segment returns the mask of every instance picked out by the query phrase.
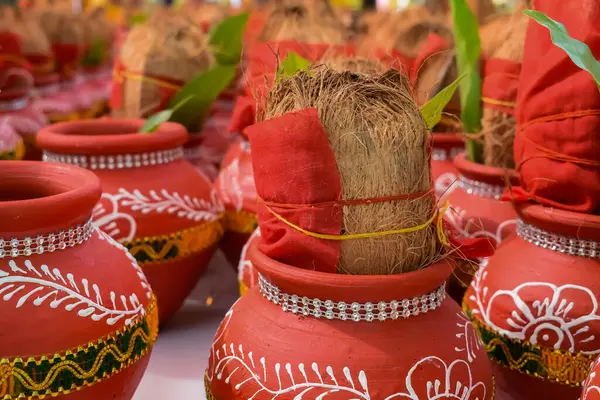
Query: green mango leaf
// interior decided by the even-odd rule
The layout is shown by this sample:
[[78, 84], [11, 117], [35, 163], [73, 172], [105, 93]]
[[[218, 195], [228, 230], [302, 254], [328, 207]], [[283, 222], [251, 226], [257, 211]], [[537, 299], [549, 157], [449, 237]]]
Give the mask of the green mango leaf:
[[178, 103], [173, 107], [156, 113], [151, 116], [147, 119], [145, 123], [140, 129], [139, 133], [146, 134], [155, 132], [161, 124], [170, 120], [174, 112], [182, 106], [193, 98], [193, 96], [188, 96]]
[[[479, 60], [481, 49], [478, 21], [465, 0], [451, 0], [451, 6], [458, 72], [459, 76], [466, 75], [460, 82], [461, 120], [467, 133], [478, 133], [481, 129], [481, 119], [482, 115], [481, 104], [481, 77], [479, 71]], [[481, 145], [474, 140], [466, 139], [466, 145], [467, 155], [470, 161], [480, 162], [482, 157]]]
[[[196, 132], [200, 130], [202, 124], [208, 113], [209, 109], [212, 104], [218, 97], [231, 83], [235, 77], [237, 67], [234, 65], [229, 66], [221, 65], [206, 71], [200, 72], [179, 91], [170, 102], [170, 107], [173, 108], [173, 114], [170, 119], [170, 121], [178, 122], [186, 127], [189, 132]], [[188, 97], [192, 97], [178, 108], [174, 107]]]
[[103, 62], [105, 58], [106, 54], [106, 42], [102, 39], [95, 39], [89, 49], [84, 56], [81, 63], [85, 66], [92, 67], [100, 66]]
[[144, 13], [140, 13], [132, 15], [129, 21], [129, 26], [139, 25], [145, 23], [148, 19], [148, 15]]
[[212, 48], [217, 62], [222, 65], [234, 65], [240, 62], [243, 45], [243, 34], [249, 18], [249, 13], [243, 13], [228, 18], [219, 23], [210, 33], [209, 40], [209, 44]]
[[466, 74], [463, 74], [449, 85], [440, 91], [426, 103], [422, 105], [419, 109], [430, 130], [431, 130], [440, 122], [443, 110], [453, 97], [461, 81], [465, 78]]
[[525, 14], [550, 31], [552, 42], [567, 53], [575, 65], [589, 73], [595, 81], [598, 88], [600, 91], [600, 62], [594, 56], [587, 44], [571, 37], [563, 24], [552, 19], [539, 11], [531, 10], [524, 10]]
[[276, 81], [278, 82], [284, 78], [288, 78], [294, 75], [298, 72], [302, 70], [307, 70], [310, 66], [310, 62], [296, 53], [292, 51], [290, 51], [285, 59], [279, 66], [276, 75]]

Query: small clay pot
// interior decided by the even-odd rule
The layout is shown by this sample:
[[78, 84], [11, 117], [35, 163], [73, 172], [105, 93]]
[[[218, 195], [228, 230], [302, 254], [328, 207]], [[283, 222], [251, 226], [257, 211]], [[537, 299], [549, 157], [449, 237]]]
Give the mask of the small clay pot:
[[240, 139], [231, 146], [224, 159], [221, 170], [214, 184], [218, 196], [225, 206], [227, 225], [226, 232], [220, 245], [227, 259], [234, 268], [238, 265], [242, 249], [257, 226], [256, 211], [257, 197], [253, 173], [249, 142], [244, 139]]
[[515, 400], [536, 399], [576, 400], [580, 397], [581, 387], [589, 372], [590, 364], [600, 352], [600, 312], [598, 305], [600, 298], [600, 216], [576, 213], [535, 205], [520, 205], [518, 211], [517, 236], [501, 245], [485, 267], [480, 268], [465, 296], [464, 308], [471, 316], [480, 333], [490, 358], [497, 363], [496, 376], [499, 387]]
[[255, 245], [251, 245], [248, 254], [260, 276], [260, 283], [238, 300], [227, 314], [217, 331], [212, 347], [205, 379], [208, 398], [219, 400], [276, 398], [283, 400], [329, 398], [334, 400], [355, 399], [433, 399], [452, 398], [490, 400], [494, 398], [494, 385], [490, 366], [474, 329], [455, 302], [445, 297], [444, 284], [453, 267], [449, 261], [444, 261], [415, 272], [385, 276], [359, 276], [332, 274], [306, 270], [277, 262], [261, 253]]
[[453, 164], [453, 160], [456, 155], [464, 151], [464, 143], [462, 134], [454, 133], [441, 133], [435, 132], [431, 134], [432, 140], [431, 144], [432, 148], [431, 153], [431, 171], [434, 184], [435, 192], [438, 197], [442, 197], [456, 180], [459, 174]]
[[120, 245], [92, 224], [92, 211], [101, 195], [100, 181], [92, 172], [76, 167], [62, 164], [21, 161], [0, 161], [0, 306], [0, 399], [34, 399], [59, 397], [71, 400], [98, 399], [131, 399], [142, 377], [158, 332], [158, 315], [155, 298], [143, 273], [132, 256]]
[[38, 144], [44, 151], [44, 159], [79, 165], [94, 171], [101, 180], [104, 191], [100, 202], [94, 211], [94, 223], [128, 248], [141, 265], [158, 298], [161, 323], [165, 323], [179, 308], [207, 266], [223, 233], [223, 208], [207, 179], [184, 160], [182, 146], [187, 140], [187, 134], [183, 126], [173, 123], [164, 123], [152, 134], [138, 134], [144, 120], [128, 119], [107, 119], [66, 122], [50, 126], [39, 133]]
[[[515, 172], [478, 164], [467, 160], [463, 152], [454, 158], [454, 164], [459, 174], [458, 178], [446, 192], [446, 198], [450, 204], [450, 208], [443, 217], [457, 232], [462, 238], [486, 238], [496, 246], [514, 236], [516, 225], [516, 214], [511, 203], [500, 200], [505, 188], [506, 176], [514, 185], [518, 184], [518, 177]], [[452, 297], [460, 303], [466, 289], [470, 283], [474, 272], [481, 260], [472, 260], [459, 263], [449, 283], [448, 290]]]

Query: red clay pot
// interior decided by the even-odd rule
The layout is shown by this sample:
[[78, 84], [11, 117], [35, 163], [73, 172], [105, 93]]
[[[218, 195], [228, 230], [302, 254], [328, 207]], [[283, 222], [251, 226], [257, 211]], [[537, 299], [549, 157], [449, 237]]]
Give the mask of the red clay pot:
[[254, 180], [249, 142], [244, 139], [239, 139], [228, 151], [223, 162], [221, 171], [214, 184], [218, 196], [225, 206], [227, 222], [226, 232], [220, 245], [227, 259], [234, 268], [238, 265], [242, 249], [257, 226], [256, 211], [257, 195]]
[[583, 391], [581, 396], [581, 400], [600, 400], [600, 358], [597, 358], [593, 365], [591, 366], [590, 373], [584, 385]]
[[73, 166], [50, 163], [11, 161], [0, 161], [0, 301], [0, 399], [59, 397], [72, 400], [131, 399], [145, 370], [158, 330], [158, 316], [155, 299], [143, 273], [132, 256], [122, 246], [91, 224], [92, 211], [101, 194], [100, 182], [93, 173]]
[[249, 257], [248, 250], [250, 246], [254, 246], [260, 238], [260, 228], [256, 228], [256, 229], [242, 249], [238, 266], [238, 277], [240, 296], [244, 295], [252, 288], [258, 284], [258, 273], [254, 267], [252, 261]]
[[[494, 386], [489, 363], [474, 330], [455, 302], [445, 297], [444, 283], [452, 269], [452, 263], [445, 261], [416, 272], [389, 276], [351, 276], [310, 271], [279, 263], [262, 254], [254, 245], [249, 250], [249, 257], [260, 274], [260, 283], [237, 301], [226, 315], [215, 336], [206, 373], [206, 387], [209, 399], [223, 400], [240, 399], [291, 399], [306, 400], [326, 397], [333, 400], [362, 399], [453, 399], [488, 400], [494, 398]], [[406, 310], [407, 319], [401, 315]]]
[[102, 182], [104, 192], [100, 202], [94, 211], [94, 221], [98, 226], [127, 247], [140, 263], [158, 298], [161, 323], [165, 323], [179, 308], [207, 266], [222, 234], [223, 208], [211, 187], [211, 183], [183, 159], [182, 145], [187, 141], [187, 133], [181, 125], [166, 122], [153, 134], [138, 134], [144, 120], [124, 119], [99, 119], [55, 124], [41, 131], [38, 136], [38, 144], [44, 151], [45, 160], [76, 164], [93, 170]]
[[498, 363], [496, 376], [500, 387], [515, 400], [538, 398], [548, 400], [577, 400], [591, 363], [600, 352], [600, 312], [598, 305], [600, 294], [600, 216], [587, 215], [534, 205], [524, 205], [518, 210], [519, 220], [516, 238], [502, 244], [490, 259], [488, 265], [480, 269], [467, 292], [464, 304], [481, 333], [490, 357]]
[[452, 133], [439, 133], [433, 132], [432, 137], [431, 169], [436, 195], [440, 198], [446, 193], [448, 189], [456, 180], [458, 176], [458, 172], [453, 164], [453, 160], [456, 155], [464, 151], [464, 143], [462, 134]]

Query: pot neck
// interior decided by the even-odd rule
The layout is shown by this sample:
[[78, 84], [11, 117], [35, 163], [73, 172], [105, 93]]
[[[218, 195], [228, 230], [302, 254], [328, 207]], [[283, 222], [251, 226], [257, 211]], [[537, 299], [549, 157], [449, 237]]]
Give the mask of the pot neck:
[[440, 262], [421, 270], [404, 274], [381, 276], [364, 276], [333, 274], [311, 271], [283, 264], [271, 259], [257, 249], [257, 241], [253, 241], [248, 250], [248, 254], [259, 274], [259, 284], [258, 289], [266, 300], [281, 307], [282, 311], [315, 318], [333, 319], [357, 323], [405, 319], [436, 310], [446, 298], [445, 282], [452, 270], [451, 262], [447, 261]]
[[459, 188], [471, 195], [496, 200], [500, 199], [506, 188], [506, 183], [507, 176], [513, 185], [518, 185], [518, 177], [514, 171], [484, 165], [472, 162], [466, 159], [465, 153], [461, 153], [455, 157], [453, 163], [459, 172], [458, 183]]
[[183, 126], [172, 123], [163, 123], [156, 132], [149, 134], [138, 133], [145, 121], [138, 120], [98, 119], [100, 120], [75, 121], [51, 125], [38, 132], [37, 145], [44, 150], [43, 160], [74, 165], [93, 170], [109, 170], [145, 167], [171, 163], [183, 158], [184, 154], [182, 146], [187, 141], [187, 134]]
[[0, 229], [0, 258], [13, 258], [57, 251], [76, 246], [88, 240], [94, 229], [91, 220], [92, 211], [101, 194], [99, 179], [89, 171], [65, 165], [23, 161], [0, 161], [0, 218], [4, 223]]
[[600, 216], [565, 211], [537, 205], [526, 205], [518, 208], [517, 235], [524, 240], [539, 247], [564, 254], [580, 257], [600, 260]]

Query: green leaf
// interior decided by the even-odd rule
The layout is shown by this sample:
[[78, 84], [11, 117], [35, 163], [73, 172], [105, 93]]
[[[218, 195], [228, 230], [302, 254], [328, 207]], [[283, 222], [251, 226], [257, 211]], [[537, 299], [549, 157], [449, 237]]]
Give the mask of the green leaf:
[[148, 18], [147, 14], [143, 13], [140, 13], [132, 15], [129, 21], [129, 26], [139, 25], [145, 23], [148, 19]]
[[430, 130], [432, 129], [440, 122], [443, 110], [450, 101], [459, 85], [459, 84], [466, 75], [464, 73], [449, 85], [440, 91], [431, 99], [426, 103], [422, 105], [419, 109]]
[[541, 25], [545, 27], [550, 31], [552, 42], [557, 46], [566, 52], [573, 62], [580, 68], [588, 72], [595, 81], [600, 91], [600, 63], [594, 56], [587, 44], [571, 37], [563, 24], [552, 19], [539, 11], [531, 10], [525, 10], [524, 13]]
[[[458, 72], [459, 76], [466, 75], [460, 82], [461, 118], [466, 133], [475, 133], [481, 131], [481, 119], [482, 115], [481, 104], [481, 79], [479, 71], [479, 60], [481, 49], [478, 21], [465, 0], [451, 0], [451, 5]], [[481, 147], [475, 140], [466, 139], [467, 157], [474, 162], [480, 162], [482, 154]]]
[[92, 44], [84, 56], [82, 60], [82, 65], [92, 67], [98, 66], [102, 64], [105, 58], [106, 54], [106, 45], [104, 39], [95, 39]]
[[290, 51], [284, 61], [279, 65], [276, 76], [276, 81], [278, 82], [284, 78], [288, 78], [294, 75], [298, 72], [302, 70], [307, 70], [310, 66], [310, 62], [294, 52]]
[[[179, 91], [170, 102], [170, 107], [173, 108], [173, 114], [169, 121], [178, 122], [186, 127], [189, 132], [198, 132], [208, 112], [210, 107], [220, 94], [224, 90], [229, 86], [235, 77], [237, 67], [233, 65], [229, 66], [221, 65], [206, 71], [200, 72]], [[184, 102], [180, 107], [175, 107], [188, 97], [190, 97], [189, 101]]]
[[217, 62], [222, 65], [234, 65], [240, 62], [243, 45], [243, 34], [249, 18], [249, 13], [243, 13], [227, 18], [220, 23], [211, 31], [209, 39], [209, 44], [212, 48]]
[[155, 132], [161, 124], [165, 122], [170, 121], [173, 114], [176, 110], [180, 108], [194, 97], [190, 95], [182, 100], [173, 107], [156, 113], [147, 119], [144, 125], [140, 129], [139, 133], [146, 134]]

